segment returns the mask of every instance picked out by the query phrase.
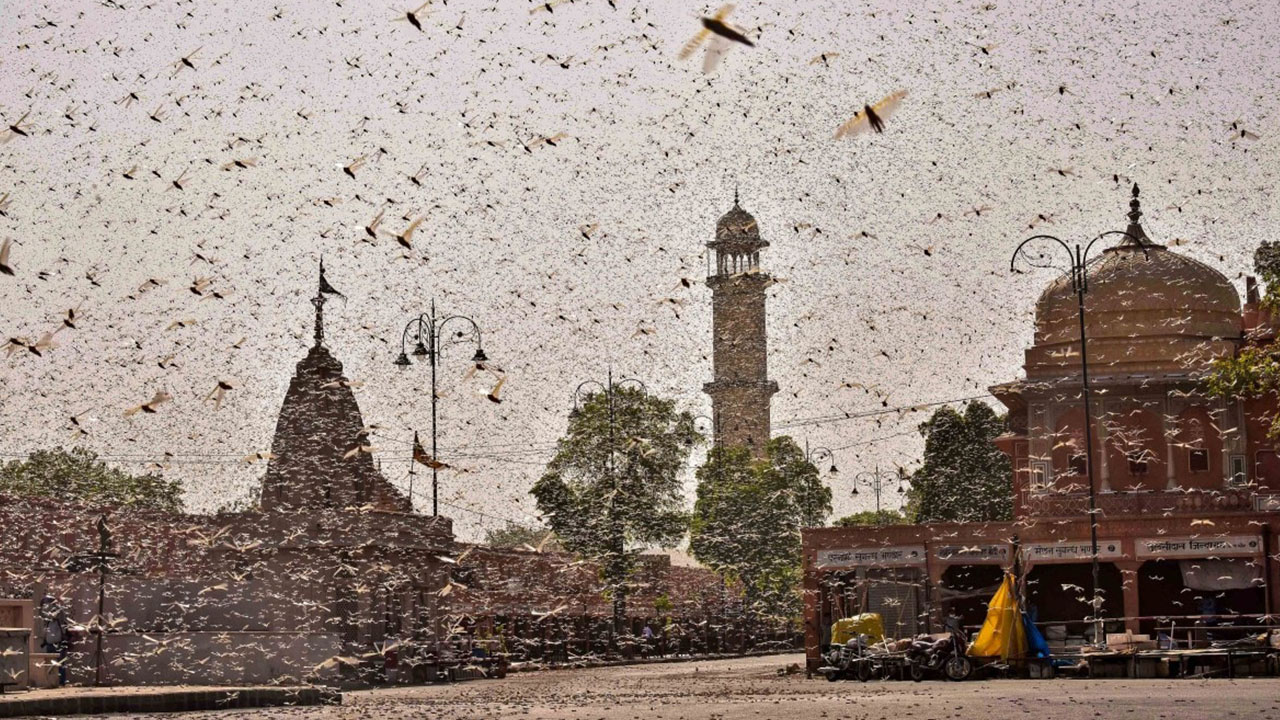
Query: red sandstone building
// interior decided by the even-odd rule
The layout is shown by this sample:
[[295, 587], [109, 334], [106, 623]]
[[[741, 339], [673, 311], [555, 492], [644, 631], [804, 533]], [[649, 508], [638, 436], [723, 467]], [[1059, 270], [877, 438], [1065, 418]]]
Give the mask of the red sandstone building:
[[[1280, 464], [1276, 445], [1266, 437], [1275, 399], [1230, 401], [1208, 396], [1201, 382], [1212, 360], [1275, 337], [1259, 307], [1252, 277], [1243, 309], [1233, 284], [1218, 271], [1151, 241], [1143, 230], [1135, 186], [1126, 241], [1104, 251], [1088, 265], [1086, 312], [1103, 609], [1110, 630], [1154, 631], [1215, 621], [1213, 616], [1270, 614], [1280, 602], [1280, 569], [1273, 557], [1280, 530]], [[1077, 302], [1069, 276], [1051, 282], [1036, 304], [1034, 345], [1025, 352], [1024, 379], [991, 387], [992, 394], [1008, 408], [1009, 432], [996, 442], [1013, 464], [1014, 520], [1002, 523], [811, 529], [804, 531], [805, 633], [809, 667], [816, 667], [833, 620], [863, 611], [882, 613], [889, 631], [902, 635], [938, 628], [951, 615], [967, 625], [980, 624], [993, 587], [1019, 551], [1026, 574], [1028, 601], [1039, 621], [1055, 627], [1050, 639], [1083, 640], [1091, 583], [1091, 548]]]

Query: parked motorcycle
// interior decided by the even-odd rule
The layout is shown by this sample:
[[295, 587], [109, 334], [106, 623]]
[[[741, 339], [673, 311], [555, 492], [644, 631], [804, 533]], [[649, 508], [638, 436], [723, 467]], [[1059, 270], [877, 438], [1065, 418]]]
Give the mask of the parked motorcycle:
[[945, 638], [935, 639], [928, 635], [917, 637], [906, 651], [909, 664], [909, 675], [911, 679], [918, 682], [930, 676], [946, 678], [953, 681], [963, 681], [972, 674], [974, 667], [972, 662], [966, 655], [968, 639], [961, 630], [951, 630]]
[[826, 664], [818, 670], [829, 681], [834, 682], [843, 678], [854, 677], [863, 682], [868, 681], [876, 669], [868, 649], [869, 642], [867, 635], [857, 635], [843, 644], [831, 646], [824, 658]]

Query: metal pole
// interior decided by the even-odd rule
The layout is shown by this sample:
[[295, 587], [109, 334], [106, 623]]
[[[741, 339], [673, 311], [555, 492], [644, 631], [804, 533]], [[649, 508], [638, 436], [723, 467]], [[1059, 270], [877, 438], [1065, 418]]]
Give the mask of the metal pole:
[[873, 489], [875, 495], [876, 509], [876, 525], [882, 525], [881, 502], [881, 480], [878, 465], [875, 467]]
[[105, 626], [103, 614], [105, 609], [105, 585], [106, 563], [105, 549], [100, 547], [98, 560], [99, 570], [97, 619], [98, 623], [95, 654], [95, 686], [101, 686], [103, 681], [104, 658], [103, 637]]
[[416, 434], [415, 432], [415, 443], [411, 454], [414, 455], [409, 464], [409, 491], [408, 493], [410, 512], [413, 512], [414, 502], [414, 496], [413, 492], [415, 475], [415, 465], [417, 464], [416, 451], [417, 449]]
[[[609, 472], [612, 485], [612, 492], [610, 496], [609, 515], [610, 530], [613, 534], [612, 540], [614, 556], [610, 561], [614, 564], [613, 573], [619, 573], [622, 566], [621, 556], [624, 546], [622, 534], [617, 515], [616, 502], [620, 486], [614, 455], [616, 444], [615, 424], [616, 420], [614, 401], [614, 387], [611, 366], [607, 375], [606, 393], [609, 427]], [[624, 611], [621, 582], [613, 588], [613, 634], [615, 649], [617, 649], [617, 639], [621, 630]]]
[[431, 368], [432, 453], [432, 517], [438, 516], [438, 468], [439, 460], [437, 442], [437, 367], [439, 350], [439, 341], [436, 324], [435, 303], [433, 297], [430, 308], [430, 324], [429, 337], [430, 347], [429, 360]]
[[1092, 604], [1095, 622], [1095, 645], [1103, 642], [1102, 629], [1099, 575], [1099, 557], [1097, 527], [1097, 513], [1092, 433], [1093, 415], [1091, 411], [1090, 392], [1087, 358], [1087, 338], [1085, 326], [1085, 294], [1087, 289], [1085, 275], [1086, 270], [1080, 248], [1077, 243], [1075, 250], [1075, 257], [1073, 270], [1078, 301], [1078, 308], [1081, 348], [1081, 358], [1086, 449], [1090, 526], [1092, 586]]

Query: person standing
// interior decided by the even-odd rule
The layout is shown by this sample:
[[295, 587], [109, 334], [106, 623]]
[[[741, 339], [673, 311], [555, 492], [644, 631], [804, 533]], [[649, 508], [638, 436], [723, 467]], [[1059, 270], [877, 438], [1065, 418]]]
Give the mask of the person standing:
[[44, 624], [44, 630], [42, 638], [42, 650], [47, 653], [54, 653], [58, 654], [59, 685], [65, 685], [67, 680], [67, 672], [65, 664], [68, 652], [68, 620], [65, 608], [51, 596], [47, 595], [42, 598], [40, 610], [40, 616]]

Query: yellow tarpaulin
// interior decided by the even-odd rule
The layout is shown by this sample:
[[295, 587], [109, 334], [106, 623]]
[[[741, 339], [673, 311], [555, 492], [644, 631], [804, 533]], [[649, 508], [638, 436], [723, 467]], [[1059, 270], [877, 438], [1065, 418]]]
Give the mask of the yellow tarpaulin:
[[883, 625], [881, 616], [876, 613], [864, 613], [859, 615], [838, 620], [832, 625], [832, 634], [831, 641], [833, 645], [841, 645], [860, 634], [867, 634], [871, 643], [878, 643], [884, 639]]
[[1013, 575], [1006, 573], [1002, 584], [990, 601], [986, 619], [977, 637], [970, 645], [967, 654], [976, 657], [999, 657], [1005, 662], [1011, 657], [1024, 657], [1027, 649], [1027, 641], [1014, 586]]

